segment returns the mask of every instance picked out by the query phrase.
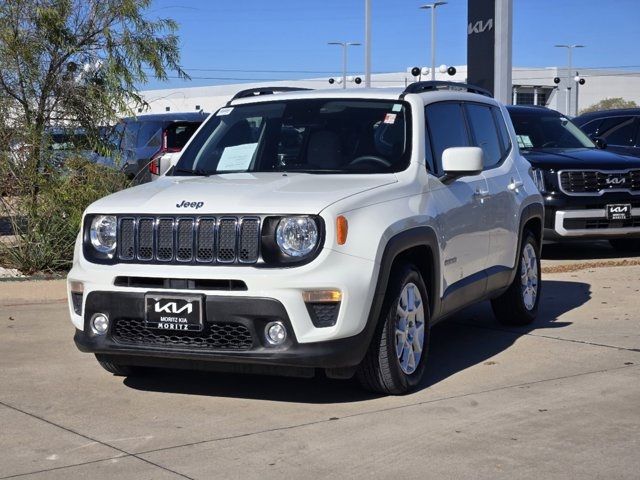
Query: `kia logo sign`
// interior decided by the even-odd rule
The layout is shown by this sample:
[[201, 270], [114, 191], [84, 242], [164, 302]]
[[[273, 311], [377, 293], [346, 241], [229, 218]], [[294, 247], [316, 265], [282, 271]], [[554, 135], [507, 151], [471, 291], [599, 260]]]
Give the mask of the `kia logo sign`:
[[162, 302], [155, 302], [155, 312], [157, 313], [178, 314], [182, 313], [186, 311], [187, 314], [191, 314], [193, 310], [193, 306], [192, 303], [188, 303], [181, 308], [178, 307], [176, 302], [168, 302], [162, 306]]
[[482, 33], [493, 28], [493, 19], [489, 19], [484, 21], [480, 20], [474, 23], [468, 23], [468, 35], [471, 35], [473, 33]]

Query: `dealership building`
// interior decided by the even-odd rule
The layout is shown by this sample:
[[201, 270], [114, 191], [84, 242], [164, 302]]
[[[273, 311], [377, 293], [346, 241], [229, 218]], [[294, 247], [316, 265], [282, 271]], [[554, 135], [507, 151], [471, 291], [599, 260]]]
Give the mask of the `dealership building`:
[[[538, 105], [545, 106], [567, 114], [567, 96], [570, 100], [570, 115], [574, 115], [577, 107], [577, 112], [606, 98], [621, 97], [627, 100], [632, 100], [640, 105], [640, 72], [636, 71], [605, 69], [575, 69], [585, 84], [576, 83], [575, 77], [567, 78], [567, 69], [559, 67], [547, 67], [543, 68], [513, 68], [512, 79], [513, 84], [511, 100], [512, 104]], [[252, 83], [248, 83], [152, 90], [142, 92], [143, 97], [149, 104], [150, 108], [142, 113], [185, 112], [202, 110], [208, 112], [214, 111], [221, 107], [237, 92], [244, 89], [263, 86], [289, 86], [318, 89], [332, 88], [341, 89], [342, 85], [337, 82], [329, 84], [329, 78]], [[402, 87], [420, 78], [412, 76], [409, 69], [405, 72], [376, 74], [372, 75], [372, 87]], [[467, 77], [467, 66], [456, 66], [456, 73], [452, 76], [438, 72], [435, 79], [459, 82], [464, 82]], [[348, 88], [365, 88], [357, 84], [351, 76], [346, 84]]]

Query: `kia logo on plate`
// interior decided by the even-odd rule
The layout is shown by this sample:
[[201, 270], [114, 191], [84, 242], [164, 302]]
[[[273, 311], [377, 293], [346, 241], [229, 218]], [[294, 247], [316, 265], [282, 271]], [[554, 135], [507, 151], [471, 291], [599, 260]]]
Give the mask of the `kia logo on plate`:
[[155, 302], [155, 312], [159, 313], [178, 314], [182, 313], [186, 311], [187, 314], [191, 314], [193, 310], [193, 306], [192, 303], [188, 303], [179, 309], [176, 302], [168, 302], [163, 305], [162, 306], [162, 302]]

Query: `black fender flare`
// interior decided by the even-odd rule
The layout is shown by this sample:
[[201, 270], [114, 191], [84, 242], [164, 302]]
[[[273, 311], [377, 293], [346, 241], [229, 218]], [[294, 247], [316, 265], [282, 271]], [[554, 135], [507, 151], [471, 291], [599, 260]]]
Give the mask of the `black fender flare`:
[[380, 266], [373, 298], [366, 325], [363, 332], [363, 343], [366, 347], [362, 352], [362, 359], [366, 353], [377, 326], [384, 301], [392, 268], [395, 260], [404, 252], [412, 248], [425, 246], [431, 249], [432, 255], [430, 263], [432, 267], [429, 277], [423, 280], [430, 283], [431, 299], [431, 318], [440, 311], [440, 278], [441, 280], [439, 246], [437, 234], [433, 228], [426, 226], [419, 226], [400, 232], [392, 237], [385, 246], [380, 262]]
[[541, 228], [540, 230], [538, 238], [539, 246], [538, 256], [541, 256], [544, 227], [544, 206], [540, 203], [532, 203], [523, 208], [520, 217], [518, 237], [518, 249], [516, 253], [516, 257], [514, 263], [514, 267], [511, 272], [509, 282], [509, 286], [513, 282], [517, 273], [519, 265], [519, 253], [520, 247], [524, 234], [525, 225], [532, 219], [539, 219]]

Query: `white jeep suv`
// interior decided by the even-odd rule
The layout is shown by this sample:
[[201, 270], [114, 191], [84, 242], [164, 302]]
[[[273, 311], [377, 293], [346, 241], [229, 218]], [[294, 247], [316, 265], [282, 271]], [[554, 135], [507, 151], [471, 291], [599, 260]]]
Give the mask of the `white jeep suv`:
[[403, 89], [373, 89], [310, 91], [265, 88], [241, 92], [225, 107], [210, 116], [185, 147], [175, 165], [158, 181], [119, 192], [95, 202], [86, 210], [69, 277], [69, 306], [78, 349], [94, 353], [103, 367], [114, 374], [131, 375], [148, 366], [310, 376], [322, 368], [331, 379], [356, 376], [367, 389], [396, 395], [418, 386], [426, 366], [431, 325], [468, 305], [489, 298], [499, 321], [510, 324], [527, 324], [535, 318], [540, 296], [540, 254], [544, 203], [529, 174], [530, 165], [521, 157], [506, 108], [476, 87], [445, 82], [420, 82]]

